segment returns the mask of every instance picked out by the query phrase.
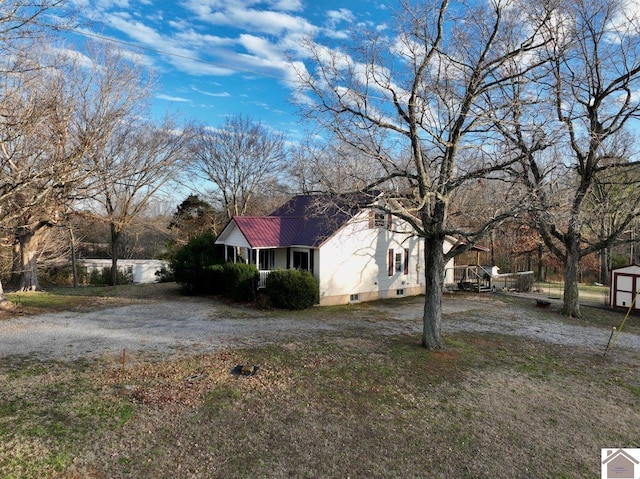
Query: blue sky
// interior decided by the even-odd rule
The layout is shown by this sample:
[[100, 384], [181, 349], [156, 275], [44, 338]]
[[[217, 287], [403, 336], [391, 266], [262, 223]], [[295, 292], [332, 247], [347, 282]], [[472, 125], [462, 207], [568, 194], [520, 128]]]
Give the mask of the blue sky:
[[304, 52], [298, 47], [301, 39], [310, 36], [317, 42], [323, 44], [342, 43], [348, 40], [348, 31], [361, 25], [381, 27], [388, 21], [389, 7], [384, 0], [339, 1], [335, 0], [187, 0], [165, 1], [139, 0], [91, 0], [84, 3], [83, 19], [92, 21], [78, 29], [90, 35], [97, 35], [140, 47], [136, 52], [142, 55], [142, 61], [156, 71], [160, 86], [154, 98], [154, 112], [178, 111], [186, 118], [191, 118], [216, 126], [222, 124], [227, 115], [242, 113], [274, 128], [288, 132], [294, 136], [301, 130], [295, 107], [289, 101], [294, 90], [293, 73], [287, 54], [291, 54], [294, 61], [304, 62]]

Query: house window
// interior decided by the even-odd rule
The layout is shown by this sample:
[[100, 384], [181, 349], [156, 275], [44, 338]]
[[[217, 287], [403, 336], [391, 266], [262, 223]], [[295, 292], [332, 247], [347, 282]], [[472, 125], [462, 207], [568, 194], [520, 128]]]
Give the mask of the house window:
[[405, 248], [402, 252], [396, 252], [392, 249], [388, 249], [388, 275], [393, 276], [394, 274], [401, 273], [406, 275], [409, 274], [409, 249]]
[[273, 270], [275, 267], [275, 250], [271, 249], [267, 249], [263, 250], [259, 250], [259, 270]]
[[404, 294], [404, 289], [397, 289], [396, 291], [396, 295], [399, 296], [404, 296], [405, 292]]
[[350, 297], [350, 302], [358, 302], [360, 299], [359, 294], [351, 294]]
[[391, 222], [391, 214], [379, 211], [369, 210], [369, 228], [390, 228]]
[[309, 270], [309, 252], [303, 251], [293, 251], [293, 268], [303, 270]]
[[394, 274], [394, 250], [389, 248], [388, 253], [388, 276], [393, 276]]
[[406, 248], [404, 250], [404, 257], [403, 274], [407, 275], [409, 272], [409, 250], [410, 249]]

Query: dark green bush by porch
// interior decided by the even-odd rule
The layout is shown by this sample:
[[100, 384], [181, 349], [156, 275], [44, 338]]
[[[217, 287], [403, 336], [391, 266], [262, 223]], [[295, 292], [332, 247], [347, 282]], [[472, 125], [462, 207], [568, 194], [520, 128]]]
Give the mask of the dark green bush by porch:
[[311, 307], [319, 302], [318, 284], [312, 274], [308, 271], [292, 270], [279, 270], [271, 272], [267, 277], [266, 282], [266, 291], [273, 306], [280, 308], [295, 310], [305, 309]]
[[255, 296], [259, 279], [259, 273], [257, 268], [254, 264], [236, 263], [226, 263], [223, 267], [222, 275], [225, 288], [225, 295], [230, 298], [236, 301], [251, 301], [255, 300]]
[[192, 294], [219, 294], [223, 292], [222, 269], [223, 256], [221, 247], [213, 244], [217, 237], [208, 231], [192, 239], [184, 246], [175, 252], [170, 262], [170, 266], [176, 282], [180, 284], [185, 292]]

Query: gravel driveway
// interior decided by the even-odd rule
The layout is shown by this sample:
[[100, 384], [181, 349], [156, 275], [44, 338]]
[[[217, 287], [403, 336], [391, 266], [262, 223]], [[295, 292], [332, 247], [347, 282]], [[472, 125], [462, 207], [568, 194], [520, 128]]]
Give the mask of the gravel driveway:
[[[348, 328], [387, 334], [421, 334], [422, 298], [409, 298], [398, 303], [390, 302], [376, 303], [367, 308], [367, 314], [357, 315], [317, 314], [264, 313], [256, 310], [232, 307], [219, 303], [191, 298], [181, 298], [176, 300], [149, 302], [87, 312], [67, 312], [14, 318], [0, 321], [0, 358], [15, 355], [31, 355], [43, 359], [71, 359], [108, 353], [117, 354], [123, 350], [162, 353], [191, 351], [208, 352], [228, 347], [288, 341], [326, 331], [338, 331]], [[480, 298], [476, 300], [454, 296], [443, 300], [443, 329], [445, 333], [459, 331], [496, 332], [560, 344], [586, 346], [604, 350], [610, 334], [605, 328], [572, 325], [559, 321], [549, 314], [532, 317], [531, 312], [510, 304], [508, 308], [500, 307], [500, 300]], [[640, 351], [640, 336], [621, 333], [615, 348], [627, 348]]]

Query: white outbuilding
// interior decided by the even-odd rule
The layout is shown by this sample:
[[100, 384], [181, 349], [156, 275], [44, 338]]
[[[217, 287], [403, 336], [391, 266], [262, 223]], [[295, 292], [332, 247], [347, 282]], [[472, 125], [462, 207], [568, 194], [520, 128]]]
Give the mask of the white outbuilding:
[[[153, 283], [159, 280], [156, 274], [164, 268], [168, 268], [167, 261], [147, 259], [118, 259], [118, 270], [126, 274], [132, 275], [133, 283]], [[112, 263], [111, 259], [82, 259], [81, 262], [89, 275], [93, 271], [99, 271], [104, 268], [111, 268]]]
[[610, 307], [614, 308], [629, 309], [633, 302], [633, 311], [640, 311], [640, 276], [640, 266], [636, 265], [632, 265], [612, 270], [610, 274], [610, 296], [609, 301]]

